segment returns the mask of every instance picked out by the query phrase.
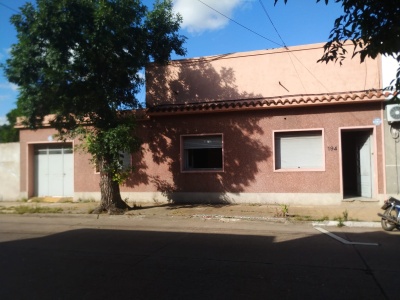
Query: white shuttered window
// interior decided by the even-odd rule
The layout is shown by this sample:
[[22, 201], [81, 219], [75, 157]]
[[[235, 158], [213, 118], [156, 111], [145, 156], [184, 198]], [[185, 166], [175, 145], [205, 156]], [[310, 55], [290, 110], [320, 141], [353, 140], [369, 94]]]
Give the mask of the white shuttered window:
[[275, 132], [275, 170], [284, 169], [323, 169], [323, 147], [322, 130], [317, 130], [315, 131], [305, 131], [283, 132]]

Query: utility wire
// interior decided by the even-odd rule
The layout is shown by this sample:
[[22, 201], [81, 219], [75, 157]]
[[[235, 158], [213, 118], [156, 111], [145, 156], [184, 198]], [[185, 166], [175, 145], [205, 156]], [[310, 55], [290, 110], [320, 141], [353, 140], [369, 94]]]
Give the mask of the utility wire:
[[15, 9], [4, 4], [0, 2], [0, 5], [4, 7], [17, 13], [21, 13]]
[[300, 76], [294, 63], [290, 54], [292, 54], [290, 50], [285, 46], [285, 47], [288, 52], [289, 57], [292, 64], [295, 70], [297, 76], [305, 92], [306, 93], [307, 93], [307, 89], [306, 89]]
[[289, 58], [295, 71], [298, 78], [305, 92], [307, 93], [307, 91], [303, 83], [295, 65], [290, 54], [291, 54], [291, 52], [286, 45], [273, 22], [268, 13], [262, 1], [263, 0], [259, 0], [259, 2], [263, 9], [270, 22], [280, 39], [284, 47], [288, 52]]
[[283, 39], [279, 33], [271, 18], [268, 13], [268, 12], [263, 3], [262, 0], [259, 0], [259, 2], [263, 9], [271, 24], [279, 37], [281, 41], [284, 46], [284, 48], [288, 51], [289, 57], [295, 70], [298, 77], [302, 85], [304, 90], [307, 92], [300, 77], [294, 64], [290, 54], [292, 54], [297, 61], [307, 70], [316, 81], [320, 83], [323, 88], [325, 88], [329, 93], [329, 89], [316, 77], [314, 75], [299, 59], [286, 45]]
[[247, 27], [243, 25], [231, 18], [220, 12], [204, 2], [200, 0], [197, 0], [201, 3], [217, 13], [228, 19], [236, 24], [257, 35], [279, 46], [283, 47], [284, 46], [262, 35]]
[[316, 81], [321, 84], [322, 87], [325, 88], [328, 93], [330, 92], [328, 88], [311, 72], [300, 60], [293, 52], [288, 49], [288, 50], [302, 66], [305, 68]]
[[269, 15], [262, 1], [260, 0], [259, 1], [259, 2], [261, 5], [264, 11], [273, 27], [280, 39], [284, 47], [288, 50], [287, 46], [286, 45], [278, 31]]

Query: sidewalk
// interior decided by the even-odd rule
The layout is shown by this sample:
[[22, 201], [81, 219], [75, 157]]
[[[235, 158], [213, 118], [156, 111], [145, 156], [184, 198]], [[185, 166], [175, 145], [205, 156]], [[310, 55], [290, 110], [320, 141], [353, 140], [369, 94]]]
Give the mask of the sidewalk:
[[[218, 205], [193, 204], [143, 203], [137, 203], [134, 209], [126, 213], [126, 215], [159, 216], [169, 216], [213, 218], [229, 218], [269, 220], [274, 221], [285, 220], [285, 217], [292, 221], [331, 221], [336, 220], [362, 222], [379, 222], [380, 218], [376, 214], [381, 212], [379, 202], [367, 202], [355, 201], [353, 202], [342, 202], [341, 205], [331, 206], [295, 206], [244, 204]], [[23, 206], [33, 208], [38, 207], [60, 209], [57, 213], [66, 214], [88, 214], [99, 204], [96, 202], [36, 202], [31, 203], [27, 202], [10, 202], [2, 201], [0, 204], [0, 213], [15, 213], [15, 208]], [[134, 206], [133, 202], [128, 205]]]

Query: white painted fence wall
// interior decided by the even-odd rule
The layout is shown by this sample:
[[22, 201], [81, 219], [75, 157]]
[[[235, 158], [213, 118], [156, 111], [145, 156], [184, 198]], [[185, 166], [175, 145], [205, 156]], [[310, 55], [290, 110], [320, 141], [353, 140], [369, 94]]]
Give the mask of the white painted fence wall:
[[20, 143], [0, 143], [0, 201], [14, 201], [20, 198]]

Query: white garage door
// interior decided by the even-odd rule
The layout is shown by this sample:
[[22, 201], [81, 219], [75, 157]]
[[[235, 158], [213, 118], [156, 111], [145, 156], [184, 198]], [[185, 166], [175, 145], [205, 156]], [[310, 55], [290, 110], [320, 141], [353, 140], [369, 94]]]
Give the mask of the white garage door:
[[41, 145], [35, 147], [35, 195], [41, 197], [48, 196], [73, 197], [73, 150], [71, 144], [53, 144], [51, 145]]

